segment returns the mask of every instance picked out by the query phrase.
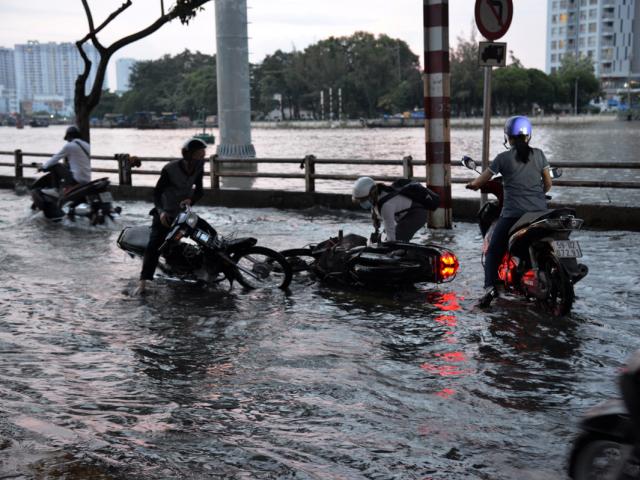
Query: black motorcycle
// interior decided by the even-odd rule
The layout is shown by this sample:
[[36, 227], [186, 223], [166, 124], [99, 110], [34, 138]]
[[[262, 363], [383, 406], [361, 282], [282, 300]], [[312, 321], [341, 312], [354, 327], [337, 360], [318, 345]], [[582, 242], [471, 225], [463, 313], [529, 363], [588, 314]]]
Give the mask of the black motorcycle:
[[384, 242], [367, 245], [366, 238], [355, 234], [343, 235], [341, 230], [337, 237], [333, 237], [316, 245], [312, 245], [302, 248], [284, 250], [280, 252], [290, 263], [294, 273], [310, 272], [322, 281], [348, 285], [378, 288], [405, 286], [423, 282], [440, 283], [451, 281], [455, 278], [459, 266], [457, 258], [452, 251], [440, 246], [432, 244], [423, 245], [406, 242]]
[[[513, 225], [509, 232], [508, 248], [498, 268], [499, 278], [508, 292], [535, 300], [544, 308], [555, 316], [563, 316], [570, 312], [575, 298], [574, 285], [588, 274], [587, 266], [576, 261], [582, 254], [579, 242], [570, 239], [571, 232], [581, 228], [583, 220], [575, 217], [575, 210], [568, 208], [558, 208], [526, 213]], [[480, 209], [478, 215], [481, 232], [484, 239], [483, 260], [488, 247], [495, 223], [498, 219], [502, 209], [504, 193], [501, 177], [494, 177], [479, 190], [484, 193], [493, 194], [497, 199], [486, 202]], [[462, 160], [462, 165], [479, 173], [475, 163], [470, 157], [466, 156]], [[554, 176], [560, 176], [561, 171], [555, 169]]]
[[[286, 259], [279, 253], [266, 247], [258, 246], [255, 238], [226, 239], [218, 235], [214, 229], [208, 226], [204, 227], [198, 216], [190, 208], [186, 208], [175, 218], [163, 244], [160, 248], [161, 257], [157, 267], [169, 278], [191, 283], [212, 284], [227, 280], [231, 287], [235, 279], [246, 288], [258, 288], [267, 287], [285, 289], [289, 286], [292, 276], [291, 268]], [[124, 228], [118, 238], [117, 245], [131, 256], [143, 258], [150, 236], [150, 226]]]
[[640, 478], [640, 351], [634, 355], [619, 379], [622, 396], [622, 400], [610, 400], [590, 410], [580, 423], [581, 433], [575, 441], [569, 459], [569, 476], [575, 480], [636, 480]]
[[32, 210], [41, 210], [47, 219], [59, 221], [65, 218], [74, 221], [79, 217], [87, 218], [92, 225], [104, 224], [107, 219], [114, 220], [116, 216], [120, 214], [122, 208], [113, 206], [113, 197], [109, 190], [110, 182], [108, 178], [101, 178], [82, 185], [78, 185], [63, 191], [55, 185], [52, 173], [47, 173], [35, 181], [30, 187], [30, 191], [33, 202], [31, 206]]

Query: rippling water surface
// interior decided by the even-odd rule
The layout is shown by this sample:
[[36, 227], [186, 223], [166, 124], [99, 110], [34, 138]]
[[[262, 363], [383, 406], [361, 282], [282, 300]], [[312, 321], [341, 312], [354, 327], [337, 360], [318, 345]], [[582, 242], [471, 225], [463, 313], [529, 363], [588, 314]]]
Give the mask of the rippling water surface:
[[[521, 300], [500, 299], [489, 313], [471, 308], [481, 289], [480, 242], [475, 225], [460, 223], [451, 231], [419, 236], [449, 245], [460, 256], [461, 272], [453, 283], [398, 292], [340, 291], [305, 280], [294, 282], [290, 293], [191, 288], [159, 281], [143, 299], [126, 294], [135, 284], [141, 266], [115, 246], [120, 227], [149, 223], [147, 203], [124, 203], [120, 224], [111, 228], [49, 224], [29, 211], [29, 198], [0, 190], [0, 269], [0, 478], [131, 479], [216, 478], [243, 479], [561, 479], [579, 416], [589, 407], [615, 393], [615, 373], [638, 344], [640, 302], [638, 232], [578, 232], [590, 273], [576, 288], [578, 297], [573, 314], [565, 319], [549, 319]], [[198, 211], [224, 234], [255, 235], [261, 244], [278, 249], [302, 246], [334, 235], [339, 230], [369, 235], [365, 214], [318, 211], [297, 212], [199, 207]]]

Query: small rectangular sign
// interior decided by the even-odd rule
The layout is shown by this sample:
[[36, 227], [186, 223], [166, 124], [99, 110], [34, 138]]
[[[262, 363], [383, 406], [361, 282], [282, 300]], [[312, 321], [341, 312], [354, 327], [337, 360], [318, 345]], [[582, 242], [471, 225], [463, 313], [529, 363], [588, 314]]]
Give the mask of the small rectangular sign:
[[478, 61], [480, 66], [502, 67], [506, 65], [507, 45], [505, 42], [479, 42], [478, 57]]
[[581, 247], [577, 241], [572, 241], [556, 240], [552, 242], [552, 245], [555, 253], [558, 258], [578, 258], [582, 257]]

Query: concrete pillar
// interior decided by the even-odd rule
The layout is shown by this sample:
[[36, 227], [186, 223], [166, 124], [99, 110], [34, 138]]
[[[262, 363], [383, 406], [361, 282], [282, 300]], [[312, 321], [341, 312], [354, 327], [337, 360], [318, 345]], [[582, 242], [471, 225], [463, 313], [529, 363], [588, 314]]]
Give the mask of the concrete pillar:
[[246, 159], [255, 158], [256, 154], [255, 149], [251, 142], [251, 128], [250, 123], [251, 117], [249, 71], [247, 17], [247, 5], [246, 0], [215, 0], [216, 32], [217, 91], [218, 101], [219, 143], [217, 147], [217, 156], [222, 159]]
[[439, 194], [441, 199], [441, 206], [429, 215], [429, 226], [433, 228], [452, 228], [450, 125], [450, 73], [448, 27], [449, 22], [448, 9], [448, 0], [423, 0], [424, 44], [424, 89], [425, 135], [427, 170], [426, 174], [428, 187]]

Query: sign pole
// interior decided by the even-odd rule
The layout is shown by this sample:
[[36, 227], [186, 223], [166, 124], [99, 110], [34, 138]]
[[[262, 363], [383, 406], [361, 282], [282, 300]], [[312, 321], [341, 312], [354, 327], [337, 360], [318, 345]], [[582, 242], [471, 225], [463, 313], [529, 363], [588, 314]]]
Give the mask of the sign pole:
[[[482, 155], [482, 171], [486, 170], [489, 166], [490, 134], [491, 108], [491, 88], [492, 66], [485, 66], [484, 69], [483, 105], [483, 132]], [[484, 205], [488, 199], [487, 193], [481, 193], [481, 205]]]

